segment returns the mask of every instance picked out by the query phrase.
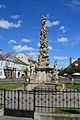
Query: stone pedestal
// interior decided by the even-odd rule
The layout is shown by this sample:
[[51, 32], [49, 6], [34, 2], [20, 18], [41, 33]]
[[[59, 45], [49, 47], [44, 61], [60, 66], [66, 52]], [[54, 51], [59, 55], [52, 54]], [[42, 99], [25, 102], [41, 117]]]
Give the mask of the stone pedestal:
[[46, 83], [50, 81], [49, 72], [49, 68], [38, 68], [37, 72], [37, 76], [36, 79], [37, 83]]

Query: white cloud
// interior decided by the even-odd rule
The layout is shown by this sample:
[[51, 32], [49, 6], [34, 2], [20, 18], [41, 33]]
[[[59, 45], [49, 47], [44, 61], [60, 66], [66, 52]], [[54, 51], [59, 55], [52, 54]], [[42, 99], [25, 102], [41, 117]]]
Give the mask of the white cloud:
[[70, 59], [68, 57], [64, 56], [55, 56], [52, 58], [59, 60]]
[[28, 55], [36, 60], [38, 59], [38, 52], [29, 52]]
[[52, 22], [48, 20], [46, 23], [46, 27], [52, 27], [58, 25], [59, 25], [60, 21], [56, 20], [57, 21], [52, 21]]
[[3, 8], [5, 9], [7, 7], [3, 4], [0, 4], [0, 9]]
[[62, 30], [63, 33], [67, 32], [66, 31], [64, 26], [62, 26], [61, 25], [60, 30]]
[[22, 21], [20, 20], [19, 19], [17, 23], [10, 22], [6, 20], [2, 19], [1, 21], [0, 19], [0, 28], [8, 29], [13, 28], [19, 28], [21, 25]]
[[76, 45], [80, 44], [80, 39], [77, 40], [72, 42], [71, 41], [71, 46], [78, 46]]
[[52, 46], [49, 45], [48, 47], [50, 51], [51, 50], [53, 49]]
[[32, 40], [25, 38], [24, 38], [20, 41], [23, 42], [30, 42]]
[[66, 37], [60, 37], [62, 38], [58, 38], [57, 41], [58, 42], [63, 43], [68, 42], [68, 38]]
[[15, 19], [19, 19], [20, 17], [20, 15], [12, 15], [11, 18]]
[[78, 0], [73, 0], [73, 4], [78, 5], [80, 5], [80, 1]]
[[8, 42], [9, 44], [12, 43], [16, 44], [16, 41], [15, 40], [11, 40]]
[[68, 1], [64, 0], [66, 1], [62, 3], [66, 4], [65, 5], [71, 8], [76, 11], [80, 11], [80, 0], [66, 0]]
[[17, 45], [13, 47], [13, 50], [17, 51], [16, 52], [29, 51], [34, 51], [34, 48], [26, 46], [27, 45], [21, 46], [22, 45]]
[[72, 59], [71, 63], [72, 61], [72, 63], [78, 60], [76, 59]]
[[39, 47], [40, 47], [40, 42], [36, 45]]

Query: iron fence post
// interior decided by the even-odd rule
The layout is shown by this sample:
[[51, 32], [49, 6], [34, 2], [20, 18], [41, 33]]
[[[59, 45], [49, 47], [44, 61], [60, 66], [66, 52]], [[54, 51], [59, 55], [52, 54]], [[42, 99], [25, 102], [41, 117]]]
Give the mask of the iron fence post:
[[18, 111], [20, 107], [19, 104], [19, 97], [20, 99], [19, 95], [20, 91], [18, 89]]
[[4, 87], [4, 112], [5, 114], [5, 110], [6, 106], [5, 107], [6, 103], [6, 89]]
[[3, 96], [2, 91], [3, 89], [1, 87], [1, 94], [0, 95], [1, 99], [0, 100], [1, 100], [1, 104], [0, 108], [2, 108], [2, 106]]
[[34, 110], [35, 113], [35, 87], [33, 93], [34, 93], [33, 100], [34, 98], [33, 102]]

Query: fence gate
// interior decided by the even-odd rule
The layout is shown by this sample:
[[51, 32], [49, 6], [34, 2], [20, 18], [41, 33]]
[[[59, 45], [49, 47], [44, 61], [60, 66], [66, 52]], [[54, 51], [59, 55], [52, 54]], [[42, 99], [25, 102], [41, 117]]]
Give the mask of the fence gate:
[[35, 87], [33, 91], [21, 90], [4, 90], [4, 94], [3, 95], [3, 90], [1, 94], [0, 93], [1, 97], [1, 101], [0, 102], [3, 104], [2, 102], [3, 96], [4, 95], [4, 115], [18, 116], [21, 117], [29, 117], [34, 118], [34, 112], [38, 112], [40, 113], [44, 112], [53, 113], [54, 111], [55, 110], [60, 109], [65, 111], [66, 110], [71, 110], [75, 111], [78, 110], [77, 114], [78, 113], [80, 113], [80, 89], [65, 89], [64, 91], [60, 91], [54, 90], [54, 88], [50, 86], [46, 87], [42, 87], [42, 86], [40, 87]]
[[22, 117], [29, 117], [34, 118], [34, 95], [33, 91], [21, 90], [5, 90], [4, 93], [4, 115], [16, 116], [19, 117], [17, 116]]

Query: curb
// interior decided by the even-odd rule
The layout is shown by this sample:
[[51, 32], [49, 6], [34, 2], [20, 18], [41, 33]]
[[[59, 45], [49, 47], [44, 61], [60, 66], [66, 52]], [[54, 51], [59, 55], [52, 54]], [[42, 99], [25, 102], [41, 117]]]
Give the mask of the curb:
[[37, 120], [47, 120], [49, 117], [49, 120], [53, 120], [54, 117], [54, 120], [58, 120], [60, 118], [64, 118], [66, 120], [80, 120], [80, 114], [56, 114], [42, 113], [34, 113], [34, 119]]

